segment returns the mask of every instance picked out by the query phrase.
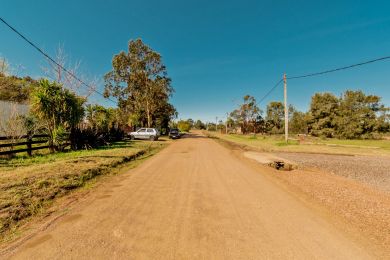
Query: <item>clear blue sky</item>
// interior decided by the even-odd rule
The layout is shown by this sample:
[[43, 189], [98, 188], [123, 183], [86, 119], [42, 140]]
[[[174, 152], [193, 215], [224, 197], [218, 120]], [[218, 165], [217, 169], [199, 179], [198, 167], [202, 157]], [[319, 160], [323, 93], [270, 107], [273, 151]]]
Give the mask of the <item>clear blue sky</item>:
[[[100, 77], [110, 70], [112, 56], [122, 50], [126, 50], [128, 41], [139, 37], [154, 49], [162, 54], [176, 92], [171, 100], [179, 112], [179, 117], [208, 120], [215, 120], [215, 116], [221, 117], [234, 108], [244, 94], [250, 94], [260, 99], [285, 72], [290, 76], [332, 68], [382, 56], [390, 56], [390, 1], [358, 1], [354, 0], [338, 1], [300, 1], [274, 0], [264, 1], [228, 0], [222, 1], [196, 0], [134, 1], [73, 0], [61, 1], [43, 0], [37, 1], [1, 0], [0, 15], [52, 55], [60, 42], [74, 60], [82, 60], [83, 72]], [[369, 93], [381, 95], [385, 104], [390, 106], [390, 60], [342, 72], [289, 82], [289, 102], [301, 110], [307, 110], [312, 93], [327, 91], [333, 92], [338, 95], [345, 89], [361, 89]], [[21, 64], [25, 67], [23, 74], [41, 76], [42, 57], [7, 28], [0, 23], [0, 55], [6, 57], [13, 65]], [[282, 100], [282, 88], [278, 88], [261, 106], [272, 100]], [[109, 105], [110, 103], [95, 95], [91, 101]]]

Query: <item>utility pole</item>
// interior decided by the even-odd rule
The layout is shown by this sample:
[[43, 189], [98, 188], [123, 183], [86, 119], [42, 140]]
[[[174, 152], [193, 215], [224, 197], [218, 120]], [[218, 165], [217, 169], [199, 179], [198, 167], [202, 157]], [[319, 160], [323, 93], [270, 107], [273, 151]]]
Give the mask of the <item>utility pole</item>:
[[286, 75], [285, 73], [283, 77], [284, 85], [284, 104], [285, 122], [285, 138], [286, 144], [288, 141], [288, 112], [287, 95], [287, 80]]
[[215, 129], [217, 133], [218, 131], [218, 117], [216, 117], [216, 128]]
[[225, 133], [228, 134], [228, 113], [226, 113], [226, 122], [225, 131], [226, 129]]

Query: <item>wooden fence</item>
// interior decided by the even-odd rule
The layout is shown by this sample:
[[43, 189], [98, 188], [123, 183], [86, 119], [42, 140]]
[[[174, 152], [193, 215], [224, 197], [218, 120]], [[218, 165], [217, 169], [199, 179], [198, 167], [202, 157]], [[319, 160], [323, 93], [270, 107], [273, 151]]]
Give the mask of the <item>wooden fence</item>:
[[[33, 147], [33, 145], [38, 144], [44, 144], [48, 142], [48, 136], [46, 135], [36, 135], [32, 136], [24, 135], [26, 136], [18, 137], [19, 138], [12, 137], [0, 136], [0, 155], [9, 155], [18, 153], [25, 152], [30, 156], [32, 155], [32, 151], [37, 150], [46, 149], [50, 147], [47, 145]], [[1, 151], [4, 149], [2, 148], [9, 148], [9, 150], [5, 151]], [[26, 146], [26, 148], [22, 148], [19, 146]], [[15, 148], [17, 149], [12, 149]]]

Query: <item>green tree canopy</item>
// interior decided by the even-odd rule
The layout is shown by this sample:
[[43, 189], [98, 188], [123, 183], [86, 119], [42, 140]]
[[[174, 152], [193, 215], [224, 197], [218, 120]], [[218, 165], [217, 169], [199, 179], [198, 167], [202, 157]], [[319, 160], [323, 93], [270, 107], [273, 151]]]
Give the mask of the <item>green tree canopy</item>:
[[189, 132], [191, 128], [191, 123], [187, 120], [180, 120], [179, 122], [178, 120], [177, 127], [181, 132]]
[[289, 120], [289, 132], [297, 134], [307, 134], [308, 132], [308, 114], [297, 110], [294, 110], [290, 119]]
[[86, 116], [85, 115], [87, 126], [91, 129], [92, 129], [95, 134], [102, 133], [108, 133], [112, 127], [113, 129], [118, 122], [118, 114], [116, 109], [112, 108], [106, 108], [97, 104], [93, 105], [90, 104], [86, 106], [85, 112]]
[[330, 93], [316, 93], [312, 98], [309, 114], [308, 124], [309, 132], [316, 136], [334, 137], [350, 139], [361, 138], [372, 138], [377, 134], [389, 131], [389, 126], [387, 116], [388, 109], [382, 104], [379, 96], [364, 94], [361, 90], [356, 91], [348, 90], [339, 98]]
[[197, 120], [194, 124], [194, 126], [195, 128], [200, 130], [201, 129], [206, 129], [205, 125], [201, 120]]
[[7, 76], [3, 73], [0, 72], [0, 100], [11, 101], [19, 103], [27, 103], [30, 95], [31, 89], [35, 88], [39, 82], [29, 77], [25, 77], [23, 78], [15, 76]]
[[282, 102], [272, 101], [267, 106], [266, 119], [269, 127], [269, 131], [272, 133], [282, 133], [284, 130], [284, 106]]
[[340, 105], [339, 98], [334, 95], [330, 93], [316, 93], [311, 100], [309, 115], [309, 132], [315, 136], [334, 137], [336, 129], [337, 123], [337, 119], [339, 112]]
[[361, 91], [353, 91], [349, 90], [344, 93], [340, 99], [340, 103], [338, 116], [336, 119], [337, 128], [336, 129], [336, 137], [351, 139], [356, 138], [372, 138], [374, 133], [380, 129], [382, 123], [378, 117], [378, 113], [385, 109], [384, 105], [380, 103], [381, 98], [379, 96], [371, 95], [366, 95]]
[[84, 108], [83, 106], [85, 99], [78, 96], [54, 82], [50, 82], [45, 79], [39, 81], [38, 86], [31, 92], [31, 111], [35, 117], [40, 120], [47, 131], [49, 138], [50, 146], [54, 149], [58, 149], [61, 136], [67, 131], [72, 131], [82, 119], [84, 115]]
[[230, 118], [235, 122], [234, 125], [239, 126], [241, 127], [241, 131], [244, 133], [250, 132], [251, 131], [255, 133], [257, 132], [257, 130], [256, 126], [257, 126], [256, 122], [259, 118], [260, 117], [262, 112], [258, 106], [257, 105], [256, 100], [253, 96], [247, 95], [243, 97], [243, 104], [239, 105], [239, 108], [236, 109], [230, 113]]
[[129, 118], [137, 119], [137, 124], [150, 127], [154, 125], [158, 122], [166, 121], [166, 118], [175, 116], [176, 112], [171, 104], [169, 106], [169, 98], [174, 91], [171, 85], [171, 80], [167, 75], [167, 71], [160, 54], [154, 51], [148, 46], [143, 43], [141, 39], [129, 41], [127, 52], [121, 52], [113, 57], [112, 63], [113, 69], [105, 75], [105, 97], [112, 96], [117, 97], [119, 109]]

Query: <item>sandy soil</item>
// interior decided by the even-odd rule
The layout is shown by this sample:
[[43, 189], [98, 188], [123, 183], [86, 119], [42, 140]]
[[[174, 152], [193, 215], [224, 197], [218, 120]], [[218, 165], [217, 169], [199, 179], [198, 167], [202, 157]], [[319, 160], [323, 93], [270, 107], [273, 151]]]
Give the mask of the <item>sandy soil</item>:
[[263, 167], [257, 168], [231, 151], [212, 140], [198, 136], [190, 136], [172, 144], [160, 153], [115, 181], [100, 187], [84, 201], [75, 206], [64, 216], [56, 220], [45, 230], [20, 243], [13, 244], [10, 248], [2, 252], [2, 257], [20, 259], [56, 259], [60, 258], [75, 259], [314, 259], [368, 259], [383, 256], [383, 252], [375, 251], [371, 241], [366, 241], [347, 225], [340, 222], [326, 211], [308, 203], [296, 192], [288, 189], [271, 176], [276, 171]]

